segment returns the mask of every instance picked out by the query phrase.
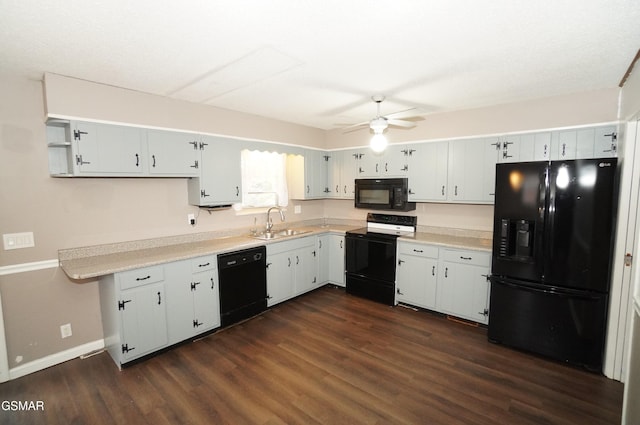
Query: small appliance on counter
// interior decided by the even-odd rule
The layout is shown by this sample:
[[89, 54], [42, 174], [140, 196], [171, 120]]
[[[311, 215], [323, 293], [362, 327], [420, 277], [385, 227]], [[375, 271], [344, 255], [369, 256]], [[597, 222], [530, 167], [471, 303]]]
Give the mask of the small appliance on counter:
[[395, 293], [396, 245], [398, 236], [415, 234], [418, 217], [375, 213], [369, 213], [367, 217], [367, 227], [346, 232], [345, 238], [346, 244], [346, 293], [362, 297], [389, 305], [395, 305]]
[[403, 211], [411, 211], [416, 209], [416, 202], [408, 202], [408, 178], [382, 178], [378, 179], [355, 179], [355, 207], [365, 209]]

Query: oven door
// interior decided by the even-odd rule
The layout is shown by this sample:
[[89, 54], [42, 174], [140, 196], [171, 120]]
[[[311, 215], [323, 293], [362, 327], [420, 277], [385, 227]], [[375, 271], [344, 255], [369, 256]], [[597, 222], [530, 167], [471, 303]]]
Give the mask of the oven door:
[[352, 294], [390, 305], [395, 305], [395, 274], [396, 252], [396, 238], [380, 237], [374, 237], [370, 235], [354, 235], [346, 234], [346, 292]]

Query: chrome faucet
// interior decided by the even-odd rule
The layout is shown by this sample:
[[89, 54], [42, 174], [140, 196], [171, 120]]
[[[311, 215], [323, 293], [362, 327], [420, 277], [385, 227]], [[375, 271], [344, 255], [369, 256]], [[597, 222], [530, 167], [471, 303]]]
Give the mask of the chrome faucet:
[[284, 213], [281, 207], [275, 206], [274, 207], [270, 207], [267, 212], [267, 216], [266, 229], [267, 232], [270, 232], [273, 226], [273, 224], [271, 220], [270, 215], [271, 210], [276, 209], [279, 211], [281, 220], [284, 223], [285, 219]]

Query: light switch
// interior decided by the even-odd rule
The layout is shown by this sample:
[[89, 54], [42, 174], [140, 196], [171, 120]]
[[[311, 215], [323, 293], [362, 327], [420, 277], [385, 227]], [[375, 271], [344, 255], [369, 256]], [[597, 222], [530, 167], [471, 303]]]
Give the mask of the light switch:
[[33, 247], [35, 246], [33, 232], [24, 232], [22, 233], [3, 234], [4, 249], [9, 250]]

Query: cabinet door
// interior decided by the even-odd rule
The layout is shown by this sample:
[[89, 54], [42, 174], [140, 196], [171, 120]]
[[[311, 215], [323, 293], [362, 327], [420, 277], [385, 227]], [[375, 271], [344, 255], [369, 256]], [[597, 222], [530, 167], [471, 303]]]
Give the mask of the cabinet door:
[[615, 126], [606, 126], [604, 127], [599, 127], [595, 128], [594, 143], [594, 157], [598, 158], [607, 157], [617, 157], [617, 134]]
[[315, 199], [327, 197], [327, 163], [324, 151], [305, 150], [303, 155], [295, 154], [291, 154], [287, 156], [287, 167], [289, 194], [292, 199]]
[[310, 198], [323, 198], [328, 196], [328, 186], [327, 182], [328, 176], [328, 163], [327, 154], [323, 151], [309, 150], [305, 156], [305, 164], [308, 164], [308, 174], [307, 176], [309, 180], [308, 184], [310, 188], [308, 194]]
[[108, 175], [112, 174], [135, 175], [142, 175], [144, 171], [143, 156], [143, 130], [131, 127], [84, 122], [74, 122], [72, 132], [72, 142], [76, 147], [75, 163], [74, 167], [80, 175], [89, 174]]
[[487, 201], [493, 203], [495, 200], [495, 179], [496, 165], [498, 158], [503, 155], [499, 152], [500, 144], [498, 138], [488, 138], [483, 140], [484, 146], [484, 159], [482, 173], [482, 191], [480, 201]]
[[380, 176], [380, 163], [382, 162], [383, 154], [381, 153], [376, 153], [369, 149], [360, 149], [357, 153], [358, 157], [357, 178], [374, 178]]
[[166, 316], [164, 283], [155, 283], [120, 292], [120, 301], [123, 306], [120, 310], [122, 330], [122, 357], [124, 361], [139, 357], [162, 347], [167, 344], [167, 325]]
[[576, 132], [576, 159], [585, 159], [594, 158], [594, 149], [595, 133], [594, 129], [581, 129]]
[[473, 140], [458, 140], [449, 142], [449, 177], [448, 200], [452, 201], [469, 202], [485, 202], [487, 196], [484, 192], [485, 149], [485, 144], [483, 140], [471, 139]]
[[332, 283], [341, 286], [345, 286], [345, 252], [344, 247], [345, 241], [345, 237], [341, 235], [329, 235], [330, 246], [329, 253], [330, 258], [328, 264], [329, 276], [328, 280]]
[[328, 192], [327, 196], [330, 198], [339, 198], [343, 197], [342, 192], [342, 179], [343, 157], [343, 151], [332, 151], [327, 154], [328, 158], [328, 171], [327, 180]]
[[551, 144], [552, 136], [550, 132], [544, 132], [542, 133], [536, 133], [534, 136], [534, 152], [533, 161], [545, 161], [550, 159], [551, 153]]
[[177, 262], [171, 264], [171, 268], [176, 268], [175, 273], [171, 271], [168, 273], [166, 290], [167, 296], [167, 326], [169, 341], [170, 344], [174, 344], [190, 338], [194, 335], [194, 308], [193, 293], [191, 277], [191, 273], [186, 266], [186, 262]]
[[[267, 252], [267, 280], [268, 306], [272, 306], [292, 297], [294, 294], [294, 289], [293, 270], [294, 264], [291, 259], [290, 252], [283, 252], [274, 254]], [[268, 251], [269, 246], [266, 247]]]
[[518, 162], [533, 161], [534, 156], [535, 138], [534, 134], [525, 134], [523, 135], [508, 135], [499, 138], [499, 142], [500, 152], [498, 156], [498, 163], [509, 163]]
[[379, 168], [379, 175], [386, 177], [406, 177], [408, 169], [408, 158], [411, 146], [403, 145], [390, 145], [384, 152], [378, 166]]
[[327, 234], [319, 235], [317, 239], [317, 257], [318, 255], [316, 275], [318, 279], [318, 284], [324, 284], [328, 282], [330, 278], [330, 265], [331, 247], [331, 235]]
[[174, 132], [158, 130], [147, 130], [147, 137], [149, 161], [149, 173], [153, 175], [199, 177], [199, 144], [201, 136], [194, 134]]
[[577, 132], [572, 130], [573, 131], [562, 131], [558, 133], [557, 139], [557, 143], [553, 150], [552, 156], [552, 160], [571, 160], [576, 158], [577, 144]]
[[217, 270], [212, 270], [205, 272], [192, 274], [193, 289], [193, 325], [194, 333], [197, 334], [220, 326], [219, 295], [218, 277]]
[[436, 143], [424, 143], [412, 145], [409, 150], [407, 175], [409, 186], [409, 201], [431, 201], [433, 200], [442, 201], [446, 200], [447, 196], [446, 188], [447, 184], [447, 178], [448, 142], [438, 142]]
[[341, 184], [341, 198], [346, 199], [354, 199], [355, 195], [355, 180], [358, 176], [359, 165], [358, 154], [356, 150], [347, 150], [342, 152]]
[[436, 304], [437, 272], [437, 260], [428, 258], [402, 254], [398, 256], [398, 265], [396, 269], [396, 273], [397, 301], [413, 305], [430, 309], [434, 309]]
[[316, 260], [318, 259], [315, 244], [305, 246], [301, 249], [296, 250], [290, 254], [292, 262], [293, 262], [295, 267], [294, 286], [294, 294], [297, 295], [307, 292], [315, 288], [319, 285], [316, 273], [318, 266]]
[[452, 262], [442, 261], [440, 268], [437, 295], [437, 309], [442, 312], [481, 323], [487, 324], [488, 319], [488, 301], [489, 284], [487, 280], [489, 270], [486, 266], [468, 265]]
[[221, 205], [237, 203], [242, 201], [241, 174], [241, 144], [237, 140], [204, 136], [200, 145], [200, 161], [199, 165], [200, 177], [189, 180], [189, 202], [194, 205]]

